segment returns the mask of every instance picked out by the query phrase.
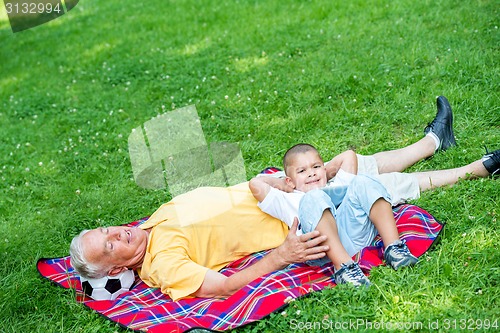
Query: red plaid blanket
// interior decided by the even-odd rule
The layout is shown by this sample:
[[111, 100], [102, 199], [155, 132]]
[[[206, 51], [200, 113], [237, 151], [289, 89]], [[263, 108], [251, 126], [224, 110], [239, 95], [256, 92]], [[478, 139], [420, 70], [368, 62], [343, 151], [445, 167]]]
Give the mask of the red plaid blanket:
[[[137, 278], [136, 283], [132, 290], [121, 295], [115, 301], [95, 301], [83, 295], [79, 280], [69, 262], [69, 257], [48, 259], [44, 258], [37, 262], [38, 270], [42, 276], [65, 288], [76, 288], [77, 300], [111, 320], [130, 329], [145, 332], [182, 332], [194, 328], [202, 328], [221, 331], [235, 328], [258, 320], [287, 305], [288, 301], [335, 284], [332, 278], [333, 270], [330, 265], [319, 267], [310, 267], [304, 264], [294, 264], [285, 269], [271, 273], [257, 279], [227, 299], [186, 299], [175, 302], [157, 289], [150, 288]], [[437, 238], [443, 227], [434, 217], [420, 207], [412, 205], [403, 205], [393, 209], [401, 238], [406, 240], [408, 246], [414, 255], [419, 256], [426, 252]], [[377, 236], [372, 245], [364, 249], [354, 257], [366, 273], [374, 266], [383, 265], [382, 241]], [[265, 251], [250, 255], [231, 264], [220, 272], [228, 276], [256, 262], [266, 254]], [[146, 221], [143, 219], [130, 224], [138, 225]]]

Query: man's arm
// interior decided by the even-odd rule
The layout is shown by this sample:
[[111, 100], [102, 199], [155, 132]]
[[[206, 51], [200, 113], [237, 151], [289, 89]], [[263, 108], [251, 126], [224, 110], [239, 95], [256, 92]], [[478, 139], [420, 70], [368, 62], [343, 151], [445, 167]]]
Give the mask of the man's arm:
[[328, 250], [328, 246], [320, 245], [326, 240], [326, 236], [320, 236], [319, 231], [315, 231], [299, 236], [296, 235], [298, 221], [296, 218], [284, 243], [269, 253], [255, 264], [227, 277], [220, 273], [212, 270], [208, 271], [200, 288], [193, 294], [197, 297], [228, 297], [252, 281], [259, 277], [277, 270], [282, 269], [292, 263], [304, 262], [308, 260], [312, 260], [322, 258]]
[[260, 177], [255, 177], [249, 181], [249, 187], [254, 197], [260, 202], [262, 202], [270, 191], [271, 187], [277, 188], [279, 190], [286, 192], [293, 192], [293, 188], [287, 184], [284, 178], [277, 178], [269, 176], [258, 176]]
[[357, 174], [358, 169], [357, 158], [356, 153], [352, 150], [348, 150], [336, 156], [329, 162], [325, 165], [327, 174], [327, 179], [329, 180], [333, 178], [337, 173], [341, 169], [349, 173], [353, 174]]

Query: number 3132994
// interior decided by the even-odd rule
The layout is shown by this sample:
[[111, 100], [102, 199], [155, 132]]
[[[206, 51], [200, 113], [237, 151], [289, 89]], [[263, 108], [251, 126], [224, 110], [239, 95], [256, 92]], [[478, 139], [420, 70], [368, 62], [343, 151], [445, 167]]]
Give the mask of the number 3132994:
[[61, 13], [63, 10], [60, 5], [60, 2], [54, 5], [50, 3], [30, 3], [26, 2], [20, 3], [16, 3], [14, 4], [6, 2], [5, 5], [7, 14], [15, 13], [13, 14], [34, 14], [51, 13], [53, 12], [57, 13]]

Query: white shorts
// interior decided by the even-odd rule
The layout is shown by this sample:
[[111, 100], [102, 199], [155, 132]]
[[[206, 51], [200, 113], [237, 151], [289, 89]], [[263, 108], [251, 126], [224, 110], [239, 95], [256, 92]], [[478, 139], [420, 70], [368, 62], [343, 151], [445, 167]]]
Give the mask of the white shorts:
[[373, 176], [381, 182], [386, 188], [392, 198], [391, 203], [394, 206], [420, 197], [420, 190], [417, 178], [409, 173], [394, 172], [390, 173], [379, 174], [377, 164], [375, 158], [372, 156], [366, 156], [357, 154], [358, 166], [358, 174], [365, 174]]

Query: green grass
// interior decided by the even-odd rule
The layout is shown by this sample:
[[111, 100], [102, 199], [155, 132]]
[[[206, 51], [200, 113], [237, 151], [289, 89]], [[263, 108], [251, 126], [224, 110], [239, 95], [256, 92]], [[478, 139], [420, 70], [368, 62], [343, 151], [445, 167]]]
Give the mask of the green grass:
[[[295, 142], [308, 142], [318, 146], [325, 159], [351, 147], [364, 154], [401, 147], [420, 139], [424, 127], [435, 115], [435, 95], [446, 95], [453, 105], [458, 146], [412, 167], [411, 171], [455, 167], [478, 159], [484, 152], [483, 144], [493, 149], [500, 148], [499, 72], [499, 1], [322, 0], [318, 1], [107, 1], [85, 0], [63, 17], [30, 30], [12, 34], [4, 9], [0, 10], [0, 228], [0, 332], [114, 332], [122, 329], [75, 302], [73, 293], [54, 286], [39, 277], [34, 265], [39, 257], [67, 256], [70, 239], [82, 229], [124, 223], [150, 214], [170, 196], [164, 191], [144, 190], [135, 185], [128, 156], [127, 138], [132, 129], [159, 114], [190, 104], [196, 104], [207, 141], [226, 141], [240, 143], [248, 178], [268, 165], [279, 165], [281, 154]], [[449, 320], [500, 320], [498, 206], [500, 195], [499, 179], [483, 179], [427, 192], [416, 202], [447, 224], [440, 243], [414, 268], [396, 272], [387, 268], [376, 268], [370, 278], [374, 285], [369, 291], [338, 287], [295, 301], [285, 311], [236, 331], [245, 332], [290, 331], [297, 322], [365, 320], [372, 322], [430, 322]]]

